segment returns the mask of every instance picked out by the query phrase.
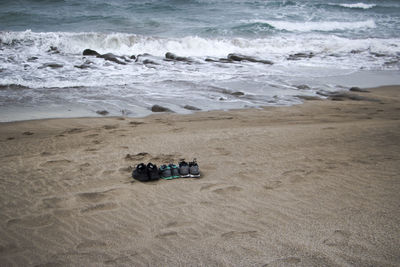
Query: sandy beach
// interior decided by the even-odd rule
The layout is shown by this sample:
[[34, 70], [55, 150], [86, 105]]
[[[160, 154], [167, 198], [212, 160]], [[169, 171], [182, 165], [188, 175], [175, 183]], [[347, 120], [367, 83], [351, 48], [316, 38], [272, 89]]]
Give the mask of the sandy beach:
[[[0, 125], [0, 266], [399, 266], [400, 257], [400, 86], [373, 88], [368, 92], [355, 92], [328, 100], [307, 101], [302, 105], [241, 110], [201, 112], [189, 115], [157, 114], [142, 118], [95, 118], [53, 119], [4, 123]], [[131, 172], [140, 162], [177, 163], [182, 157], [189, 161], [197, 157], [202, 175], [201, 179], [187, 178], [142, 183], [132, 179]]]

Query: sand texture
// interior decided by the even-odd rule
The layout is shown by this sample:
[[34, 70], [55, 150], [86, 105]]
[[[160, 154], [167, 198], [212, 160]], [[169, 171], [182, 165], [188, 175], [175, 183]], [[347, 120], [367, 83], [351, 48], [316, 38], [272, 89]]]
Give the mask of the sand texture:
[[[41, 120], [0, 124], [0, 266], [399, 266], [400, 260], [400, 87], [375, 88], [370, 93], [356, 92], [329, 100], [308, 101], [299, 106], [245, 110], [202, 112], [190, 115], [160, 114], [144, 118], [90, 118]], [[188, 160], [197, 157], [203, 177], [199, 179], [179, 179], [142, 183], [131, 179], [132, 167], [141, 162], [166, 163], [184, 158]]]

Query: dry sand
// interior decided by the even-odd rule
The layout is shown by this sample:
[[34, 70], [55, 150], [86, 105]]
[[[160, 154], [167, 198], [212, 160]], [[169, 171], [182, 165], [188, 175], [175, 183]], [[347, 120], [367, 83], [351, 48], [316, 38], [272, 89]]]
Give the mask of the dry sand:
[[[89, 118], [42, 120], [0, 124], [0, 266], [281, 266], [399, 266], [400, 259], [400, 87], [383, 87], [368, 93], [356, 93], [366, 99], [359, 101], [311, 101], [299, 106], [245, 110], [202, 112], [191, 115], [162, 114], [143, 118]], [[131, 179], [132, 167], [141, 162], [167, 163], [184, 158], [190, 160], [196, 156], [203, 175], [202, 179], [179, 179], [142, 183]]]

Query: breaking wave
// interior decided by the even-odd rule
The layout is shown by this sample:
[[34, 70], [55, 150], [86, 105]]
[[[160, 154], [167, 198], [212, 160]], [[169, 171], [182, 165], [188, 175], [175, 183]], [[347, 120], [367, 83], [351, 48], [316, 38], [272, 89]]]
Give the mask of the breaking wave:
[[363, 3], [359, 2], [361, 3], [349, 4], [330, 4], [333, 5], [338, 5], [342, 7], [349, 8], [366, 9], [370, 9], [376, 6], [376, 4], [367, 4]]
[[253, 20], [252, 23], [267, 23], [272, 27], [276, 29], [288, 31], [293, 32], [304, 32], [321, 31], [325, 32], [343, 30], [353, 30], [365, 28], [375, 28], [376, 26], [374, 20], [370, 19], [365, 21], [345, 22], [334, 21], [314, 22], [295, 22], [283, 21], [261, 20]]

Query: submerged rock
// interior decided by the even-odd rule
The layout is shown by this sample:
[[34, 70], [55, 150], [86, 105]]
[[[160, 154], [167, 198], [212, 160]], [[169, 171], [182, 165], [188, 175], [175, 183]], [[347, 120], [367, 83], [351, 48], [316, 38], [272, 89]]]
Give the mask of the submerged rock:
[[165, 58], [171, 60], [180, 61], [191, 62], [193, 61], [189, 58], [185, 57], [181, 57], [174, 54], [170, 52], [168, 52], [165, 54]]
[[32, 56], [34, 57], [29, 57], [27, 60], [30, 62], [34, 61], [38, 59], [38, 57]]
[[125, 62], [121, 61], [122, 58], [115, 55], [111, 53], [109, 53], [105, 54], [96, 56], [99, 58], [102, 58], [108, 61], [110, 61], [118, 64], [125, 65], [127, 64]]
[[360, 87], [352, 87], [348, 90], [354, 92], [366, 92], [364, 93], [369, 92], [368, 90], [359, 88]]
[[47, 64], [43, 64], [40, 68], [39, 66], [39, 69], [48, 68], [46, 67], [55, 68], [62, 68], [63, 66], [63, 65], [55, 63], [45, 63]]
[[93, 62], [86, 60], [88, 61], [84, 61], [86, 62], [80, 65], [75, 65], [73, 66], [77, 68], [84, 69], [91, 68], [91, 66], [93, 63]]
[[236, 92], [231, 93], [231, 95], [236, 96], [241, 96], [245, 95], [245, 93], [238, 91]]
[[249, 56], [239, 54], [231, 53], [232, 54], [228, 54], [227, 59], [233, 61], [246, 61], [258, 63], [268, 64], [272, 65], [273, 63], [272, 61], [259, 59]]
[[146, 65], [148, 64], [151, 65], [159, 65], [161, 64], [157, 62], [157, 58], [147, 53], [143, 53], [145, 54], [141, 54], [137, 55], [135, 62], [139, 62]]
[[380, 102], [380, 100], [378, 99], [369, 97], [361, 96], [357, 94], [341, 91], [337, 91], [339, 92], [326, 93], [322, 94], [324, 93], [317, 92], [317, 94], [327, 96], [329, 100], [336, 101], [342, 101], [346, 100], [361, 101]]
[[298, 60], [303, 59], [310, 58], [314, 57], [314, 53], [310, 52], [311, 53], [299, 53], [288, 55], [290, 56], [286, 59], [289, 60]]
[[298, 89], [303, 90], [307, 90], [311, 89], [309, 86], [305, 85], [299, 85], [295, 87]]
[[50, 49], [46, 52], [53, 54], [59, 54], [60, 52], [57, 47], [51, 46], [50, 45]]
[[309, 101], [322, 100], [320, 97], [314, 96], [300, 95], [295, 96], [300, 99], [306, 100]]
[[154, 112], [174, 112], [170, 109], [159, 105], [154, 105], [151, 107], [151, 111]]
[[105, 115], [109, 114], [109, 112], [105, 110], [100, 110], [96, 111], [97, 114], [105, 116]]
[[85, 49], [83, 52], [83, 55], [92, 56], [100, 56], [100, 55], [97, 51], [89, 49]]
[[201, 109], [190, 105], [186, 105], [185, 104], [184, 109], [195, 111], [201, 110]]
[[235, 61], [225, 58], [214, 59], [212, 58], [206, 58], [205, 61], [208, 62], [223, 63], [232, 63]]

